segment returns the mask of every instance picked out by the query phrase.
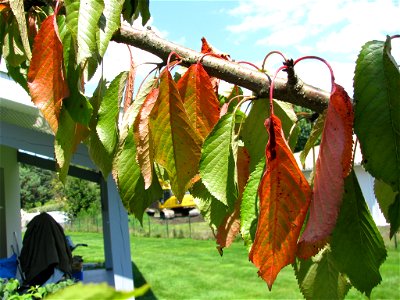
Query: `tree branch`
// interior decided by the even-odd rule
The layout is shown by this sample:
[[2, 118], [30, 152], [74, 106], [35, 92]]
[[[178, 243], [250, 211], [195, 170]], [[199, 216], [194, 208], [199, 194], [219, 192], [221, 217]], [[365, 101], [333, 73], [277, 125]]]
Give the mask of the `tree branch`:
[[[182, 59], [182, 64], [186, 66], [196, 63], [203, 54], [168, 41], [159, 37], [152, 30], [140, 30], [124, 25], [113, 35], [112, 40], [121, 43], [127, 44], [142, 49], [155, 55], [166, 61], [169, 54], [173, 51], [177, 53]], [[267, 74], [249, 69], [245, 66], [211, 56], [207, 56], [202, 59], [202, 64], [210, 76], [218, 77], [223, 80], [251, 90], [257, 97], [268, 97], [271, 79]], [[299, 80], [293, 84], [288, 84], [286, 79], [278, 78], [275, 81], [274, 98], [305, 107], [317, 112], [322, 112], [327, 106], [330, 94], [325, 91], [303, 83]]]

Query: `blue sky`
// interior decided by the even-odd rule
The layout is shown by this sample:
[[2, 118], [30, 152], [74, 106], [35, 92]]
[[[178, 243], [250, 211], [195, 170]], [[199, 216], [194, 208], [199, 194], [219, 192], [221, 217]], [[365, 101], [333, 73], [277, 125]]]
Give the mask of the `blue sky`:
[[[384, 40], [386, 35], [400, 34], [400, 4], [398, 0], [378, 0], [374, 1], [354, 0], [333, 0], [329, 1], [307, 0], [278, 0], [208, 1], [194, 1], [186, 0], [176, 1], [150, 0], [151, 19], [148, 23], [161, 37], [195, 50], [201, 50], [201, 37], [205, 36], [211, 44], [223, 52], [229, 53], [235, 61], [245, 60], [260, 65], [264, 57], [269, 51], [278, 50], [282, 52], [289, 58], [297, 58], [304, 55], [316, 55], [325, 58], [332, 66], [338, 83], [344, 86], [352, 97], [352, 81], [355, 61], [362, 45], [367, 41], [375, 39]], [[301, 62], [296, 69], [304, 81], [328, 90], [330, 85], [328, 70], [319, 62]], [[104, 65], [107, 71], [107, 60], [111, 58], [110, 75], [116, 75], [115, 70], [121, 67], [116, 60], [118, 50], [111, 49]], [[266, 67], [273, 72], [280, 64], [281, 59], [273, 56]], [[400, 38], [393, 41], [393, 55], [400, 62]], [[135, 55], [138, 61], [153, 60], [146, 54], [141, 52]], [[123, 55], [118, 55], [121, 65], [125, 65]], [[138, 73], [145, 73], [147, 69], [143, 68]]]

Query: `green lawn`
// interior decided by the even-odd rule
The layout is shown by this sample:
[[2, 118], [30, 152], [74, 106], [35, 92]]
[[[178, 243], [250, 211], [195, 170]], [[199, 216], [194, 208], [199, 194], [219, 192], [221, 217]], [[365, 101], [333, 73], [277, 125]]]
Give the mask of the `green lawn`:
[[[156, 298], [161, 299], [303, 299], [298, 289], [296, 280], [291, 266], [285, 267], [279, 274], [271, 292], [268, 291], [266, 283], [258, 277], [256, 268], [247, 260], [247, 252], [241, 242], [234, 243], [231, 247], [225, 250], [223, 257], [220, 257], [215, 247], [215, 242], [210, 240], [174, 239], [135, 237], [131, 239], [132, 258], [140, 274], [136, 275], [136, 282], [141, 281], [140, 275], [149, 283]], [[400, 299], [400, 252], [389, 245], [388, 258], [381, 268], [383, 282], [372, 291], [371, 299]], [[73, 252], [77, 255], [83, 255], [85, 262], [104, 262], [103, 245], [100, 233], [70, 233], [74, 243], [83, 242], [90, 244], [88, 248], [78, 248]], [[367, 299], [353, 288], [348, 294], [347, 299]]]

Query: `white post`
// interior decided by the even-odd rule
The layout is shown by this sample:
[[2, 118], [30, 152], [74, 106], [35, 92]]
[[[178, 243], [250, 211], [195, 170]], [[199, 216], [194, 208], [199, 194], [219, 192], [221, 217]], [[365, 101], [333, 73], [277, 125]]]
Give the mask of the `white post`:
[[106, 183], [101, 184], [102, 189], [103, 217], [103, 228], [105, 248], [106, 266], [112, 268], [114, 276], [114, 285], [117, 290], [126, 291], [130, 291], [134, 289], [130, 245], [128, 220], [128, 216], [126, 211], [119, 196], [116, 185], [111, 175], [110, 175]]
[[15, 236], [16, 236], [19, 248], [21, 245], [21, 222], [20, 213], [21, 206], [20, 201], [19, 167], [17, 160], [17, 151], [16, 149], [0, 145], [0, 163], [1, 173], [0, 180], [3, 182], [0, 182], [2, 197], [4, 196], [4, 207], [1, 207], [0, 215], [1, 217], [5, 216], [5, 221], [1, 222], [7, 227], [3, 231], [5, 234], [7, 256], [11, 256], [12, 252], [11, 245], [18, 246], [16, 245]]

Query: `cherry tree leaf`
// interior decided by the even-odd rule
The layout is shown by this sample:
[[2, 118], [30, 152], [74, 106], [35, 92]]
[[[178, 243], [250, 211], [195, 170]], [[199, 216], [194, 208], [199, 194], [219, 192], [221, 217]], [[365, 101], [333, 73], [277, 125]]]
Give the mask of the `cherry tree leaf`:
[[75, 139], [76, 123], [72, 119], [68, 112], [65, 108], [62, 108], [59, 119], [60, 121], [59, 129], [55, 136], [55, 140], [54, 145], [56, 165], [58, 176], [61, 181], [65, 183], [66, 178], [68, 174], [68, 171], [73, 152], [74, 152], [77, 145], [77, 142], [74, 143]]
[[296, 260], [296, 264], [293, 264], [300, 289], [302, 293], [307, 300], [318, 299], [344, 299], [351, 286], [345, 275], [340, 272], [336, 265], [333, 257], [330, 248], [326, 247], [315, 256], [307, 260]]
[[297, 248], [297, 242], [311, 199], [311, 190], [306, 179], [300, 170], [294, 157], [283, 135], [280, 119], [272, 115], [266, 122], [266, 126], [269, 132], [269, 141], [266, 148], [267, 165], [267, 169], [262, 178], [258, 191], [260, 202], [260, 210], [257, 227], [256, 236], [249, 255], [250, 259], [255, 265], [259, 269], [258, 273], [267, 283], [270, 290], [279, 272], [285, 266], [294, 262]]
[[336, 226], [333, 232], [331, 243], [332, 256], [334, 257], [336, 266], [341, 272], [346, 274], [355, 288], [364, 293], [369, 297], [372, 289], [381, 282], [382, 278], [379, 272], [379, 268], [386, 258], [387, 254], [384, 242], [378, 229], [375, 224], [365, 201], [354, 171], [345, 179], [345, 192]]
[[108, 176], [112, 169], [112, 162], [113, 154], [108, 153], [104, 146], [100, 140], [98, 135], [96, 129], [98, 118], [98, 113], [100, 105], [104, 97], [105, 91], [107, 90], [106, 83], [105, 79], [101, 78], [96, 89], [91, 97], [90, 102], [93, 108], [93, 112], [89, 127], [90, 129], [90, 133], [88, 138], [85, 142], [88, 147], [88, 152], [91, 159], [99, 168], [104, 176]]
[[99, 33], [98, 44], [99, 54], [103, 57], [107, 49], [109, 43], [113, 34], [120, 26], [120, 17], [124, 1], [116, 0], [104, 0], [104, 9], [102, 14], [100, 18], [99, 17], [98, 27], [100, 27]]
[[391, 186], [394, 191], [400, 191], [400, 92], [400, 73], [398, 64], [391, 54], [391, 41], [389, 36], [386, 41], [370, 41], [363, 46], [357, 60], [354, 81], [355, 118], [354, 125], [354, 129], [360, 142], [361, 150], [364, 158], [363, 165], [367, 171], [371, 173], [374, 177], [385, 182]]
[[211, 194], [225, 205], [229, 207], [233, 207], [237, 196], [235, 177], [235, 160], [233, 154], [233, 149], [232, 145], [233, 141], [233, 134], [235, 122], [233, 114], [229, 113], [221, 118], [215, 126], [212, 131], [205, 140], [203, 145], [201, 158], [199, 168], [200, 176], [202, 179], [203, 183]]
[[300, 161], [304, 167], [306, 159], [310, 150], [316, 145], [318, 140], [321, 136], [323, 131], [326, 115], [326, 110], [321, 114], [320, 114], [314, 124], [309, 137], [303, 149], [300, 154]]
[[151, 91], [146, 98], [135, 120], [134, 125], [134, 137], [136, 144], [137, 150], [136, 157], [140, 167], [145, 183], [145, 188], [149, 187], [152, 181], [152, 172], [154, 160], [154, 154], [152, 141], [149, 123], [149, 117], [152, 110], [155, 104], [159, 94], [159, 89], [156, 88]]
[[216, 237], [218, 246], [217, 248], [222, 256], [222, 249], [230, 246], [240, 231], [240, 215], [242, 199], [243, 192], [246, 184], [249, 177], [249, 165], [250, 159], [249, 155], [247, 151], [244, 147], [239, 147], [238, 152], [237, 164], [238, 176], [238, 186], [239, 196], [235, 203], [234, 207], [232, 212], [227, 214], [224, 219], [221, 225], [218, 228]]
[[80, 1], [78, 18], [77, 37], [78, 48], [77, 59], [78, 64], [84, 63], [87, 60], [95, 55], [98, 51], [98, 36], [100, 32], [99, 22], [104, 10], [104, 0], [89, 0], [87, 1]]
[[190, 67], [178, 81], [177, 86], [184, 102], [184, 106], [188, 114], [189, 119], [200, 136], [205, 139], [219, 119], [219, 112], [220, 112], [218, 99], [215, 93], [212, 89], [210, 78], [200, 63], [198, 63], [190, 66]]
[[119, 193], [123, 203], [128, 212], [134, 214], [137, 219], [142, 223], [144, 211], [157, 199], [162, 198], [162, 190], [159, 182], [156, 176], [154, 176], [152, 181], [148, 187], [145, 187], [145, 182], [138, 164], [136, 161], [136, 148], [133, 136], [133, 127], [131, 127], [122, 145], [119, 145], [117, 153], [113, 163], [113, 175], [118, 187]]
[[248, 150], [250, 157], [250, 170], [252, 173], [259, 162], [261, 158], [265, 157], [265, 150], [268, 140], [268, 134], [265, 130], [264, 122], [269, 116], [269, 105], [266, 99], [259, 99], [253, 102], [251, 109], [246, 119], [240, 134], [241, 138], [244, 142], [245, 146]]
[[313, 194], [308, 222], [299, 242], [298, 256], [306, 259], [316, 254], [326, 243], [335, 226], [340, 207], [342, 200], [344, 189], [344, 179], [348, 174], [351, 168], [352, 152], [352, 134], [353, 116], [352, 105], [349, 97], [341, 86], [335, 84], [335, 88], [330, 98], [320, 146], [319, 154], [316, 165]]
[[[380, 208], [387, 222], [391, 224], [390, 233], [390, 238], [392, 238], [395, 233], [399, 230], [400, 222], [400, 209], [397, 207], [400, 205], [395, 203], [400, 201], [399, 196], [400, 192], [394, 192], [391, 186], [385, 183], [384, 181], [375, 179], [374, 188], [374, 192]], [[396, 212], [397, 210], [397, 216]]]
[[65, 72], [63, 64], [63, 47], [58, 33], [58, 29], [55, 15], [50, 15], [43, 21], [39, 31], [35, 38], [33, 47], [32, 58], [28, 73], [28, 86], [33, 103], [38, 107], [54, 132], [57, 132], [58, 126], [58, 121], [63, 99], [69, 95], [69, 91], [65, 76]]
[[24, 6], [24, 1], [22, 0], [14, 0], [9, 2], [13, 13], [17, 21], [21, 39], [25, 53], [29, 61], [32, 57], [32, 55], [29, 43], [28, 35], [27, 30], [27, 26], [25, 17]]
[[123, 71], [111, 82], [109, 87], [105, 92], [104, 97], [101, 102], [98, 112], [98, 119], [96, 129], [97, 134], [100, 140], [108, 154], [111, 155], [113, 154], [118, 140], [118, 121], [120, 105], [128, 73], [129, 72]]
[[203, 217], [208, 223], [215, 234], [217, 227], [220, 226], [228, 212], [228, 207], [214, 197], [210, 193], [204, 185], [201, 180], [200, 180], [195, 183], [190, 190], [191, 195], [194, 197], [194, 200], [201, 213]]
[[258, 218], [258, 213], [259, 209], [258, 204], [258, 196], [257, 192], [262, 176], [264, 172], [265, 164], [265, 157], [263, 157], [256, 166], [254, 170], [250, 175], [250, 177], [243, 193], [240, 212], [241, 225], [241, 229], [240, 229], [244, 242], [250, 252], [255, 236]]
[[4, 44], [2, 48], [2, 55], [5, 59], [7, 61], [7, 65], [14, 67], [17, 67], [23, 62], [27, 59], [22, 42], [20, 38], [20, 34], [17, 21], [16, 22], [15, 16], [7, 19], [8, 24], [6, 26], [4, 36]]
[[160, 90], [158, 98], [150, 114], [150, 129], [155, 147], [154, 152], [154, 159], [158, 163], [167, 171], [171, 184], [171, 188], [177, 199], [181, 200], [191, 185], [191, 180], [197, 173], [201, 152], [201, 140], [193, 128], [185, 110], [178, 90], [169, 70], [165, 69], [160, 76]]
[[124, 99], [123, 111], [126, 112], [129, 107], [131, 106], [133, 98], [134, 90], [134, 86], [137, 68], [130, 52], [131, 57], [131, 61], [130, 68], [128, 76]]

